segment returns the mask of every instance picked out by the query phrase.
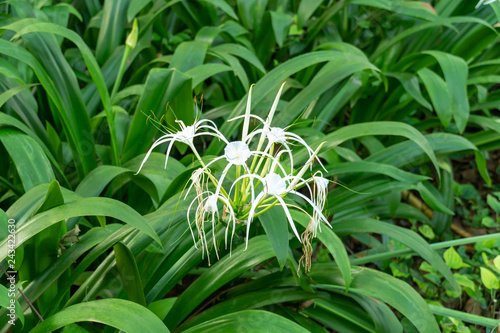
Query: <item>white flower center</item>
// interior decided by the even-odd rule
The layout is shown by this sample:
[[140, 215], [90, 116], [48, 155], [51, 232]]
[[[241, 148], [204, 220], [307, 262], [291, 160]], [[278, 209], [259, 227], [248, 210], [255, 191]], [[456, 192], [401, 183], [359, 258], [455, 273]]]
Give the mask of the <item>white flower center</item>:
[[225, 148], [224, 153], [225, 151], [225, 156], [228, 162], [237, 165], [244, 165], [245, 163], [251, 155], [250, 149], [249, 149], [248, 145], [241, 141], [236, 141], [228, 144]]
[[269, 194], [274, 195], [280, 195], [286, 191], [287, 186], [285, 180], [281, 178], [278, 174], [274, 173], [269, 173], [264, 177], [265, 183], [265, 187], [264, 191]]
[[184, 143], [189, 145], [193, 145], [193, 138], [195, 134], [195, 127], [192, 125], [185, 127], [184, 129], [176, 133], [178, 140]]
[[282, 144], [286, 143], [286, 133], [282, 128], [276, 127], [271, 127], [270, 130], [267, 135], [268, 140], [273, 143], [278, 143]]
[[217, 212], [218, 208], [217, 207], [217, 197], [214, 193], [207, 198], [207, 199], [204, 206], [205, 211], [210, 212], [208, 213], [213, 213]]

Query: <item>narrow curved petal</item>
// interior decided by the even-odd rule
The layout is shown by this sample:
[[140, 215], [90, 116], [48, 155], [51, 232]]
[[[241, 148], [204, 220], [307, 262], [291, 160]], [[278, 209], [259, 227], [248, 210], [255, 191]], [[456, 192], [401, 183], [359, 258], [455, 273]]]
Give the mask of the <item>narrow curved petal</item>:
[[219, 193], [226, 175], [230, 168], [233, 164], [229, 163], [225, 168], [222, 173], [218, 181], [217, 187], [215, 193], [216, 197], [219, 197]]
[[257, 206], [260, 201], [266, 194], [262, 192], [262, 193], [259, 194], [254, 202], [251, 207], [248, 217], [247, 224], [246, 240], [246, 244], [245, 251], [248, 247], [249, 235], [250, 230], [250, 226], [253, 219], [253, 215], [255, 214], [255, 209], [256, 211]]
[[[254, 118], [260, 121], [262, 122], [260, 123], [265, 123], [265, 121], [260, 117], [259, 116], [250, 114], [250, 118]], [[237, 120], [245, 117], [245, 115], [239, 115], [241, 116], [237, 116], [232, 118], [228, 120], [227, 121], [227, 122], [231, 122], [235, 120]]]
[[136, 173], [135, 175], [137, 175], [140, 171], [153, 151], [157, 146], [161, 144], [175, 139], [175, 135], [169, 134], [161, 137], [161, 138], [154, 142], [152, 146], [148, 151], [141, 164], [139, 169]]
[[295, 235], [300, 242], [302, 242], [294, 223], [287, 206], [283, 199], [283, 198], [279, 197], [281, 196], [275, 195], [276, 198], [279, 202], [284, 210], [290, 225]]
[[291, 191], [288, 192], [299, 196], [309, 203], [318, 214], [322, 221], [323, 220], [328, 226], [332, 227], [326, 218], [317, 206], [308, 198], [304, 195], [299, 192], [291, 190]]

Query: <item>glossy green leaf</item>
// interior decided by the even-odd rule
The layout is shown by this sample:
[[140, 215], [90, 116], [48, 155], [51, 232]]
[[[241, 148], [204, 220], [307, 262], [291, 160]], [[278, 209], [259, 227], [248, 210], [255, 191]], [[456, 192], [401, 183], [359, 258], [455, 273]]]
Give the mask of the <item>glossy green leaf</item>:
[[395, 239], [411, 248], [434, 267], [440, 271], [446, 279], [450, 282], [454, 289], [458, 291], [459, 288], [454, 278], [452, 273], [444, 261], [429, 245], [426, 241], [413, 231], [383, 222], [369, 219], [356, 219], [337, 223], [332, 226], [334, 231], [338, 234], [346, 234], [365, 232], [372, 232], [384, 234]]
[[461, 257], [456, 251], [453, 246], [449, 248], [449, 249], [445, 251], [444, 255], [444, 259], [446, 263], [450, 268], [455, 269], [459, 269], [463, 267], [470, 267], [470, 265], [464, 263]]
[[451, 121], [452, 117], [452, 112], [451, 105], [450, 96], [448, 92], [448, 88], [445, 81], [433, 71], [427, 68], [423, 68], [417, 72], [425, 87], [429, 95], [434, 107], [435, 111], [444, 127], [448, 127]]
[[[439, 328], [434, 317], [425, 301], [422, 298], [411, 286], [400, 280], [378, 271], [363, 267], [353, 268], [353, 279], [350, 290], [351, 292], [375, 298], [389, 304], [410, 320], [420, 332], [439, 332]], [[326, 290], [340, 291], [344, 290], [343, 281], [336, 267], [330, 264], [320, 264], [313, 268], [312, 274], [313, 278], [320, 284], [316, 287]]]
[[458, 128], [461, 133], [463, 132], [466, 126], [469, 115], [469, 103], [467, 97], [466, 83], [468, 74], [468, 67], [464, 60], [456, 56], [446, 53], [438, 51], [425, 51], [424, 53], [433, 56], [438, 62], [444, 74], [450, 98], [450, 108]]
[[4, 127], [0, 128], [0, 140], [10, 155], [15, 165], [20, 177], [25, 191], [28, 191], [38, 185], [50, 182], [55, 179], [50, 163], [38, 143], [27, 135], [15, 130]]
[[500, 287], [500, 283], [498, 279], [491, 271], [486, 268], [482, 267], [480, 267], [480, 272], [481, 280], [485, 287], [491, 290], [498, 290]]
[[248, 269], [270, 258], [274, 255], [274, 251], [266, 236], [258, 236], [251, 239], [248, 244], [248, 248], [245, 252], [245, 244], [240, 245], [236, 250], [233, 250], [231, 256], [227, 255], [212, 266], [210, 270], [203, 274], [193, 283], [179, 296], [176, 302], [164, 321], [170, 327], [175, 327], [193, 311], [202, 301], [219, 288]]
[[251, 332], [261, 332], [266, 331], [280, 333], [304, 333], [309, 331], [292, 321], [270, 312], [259, 310], [249, 310], [228, 314], [207, 322], [200, 324], [185, 331], [186, 333], [217, 332], [234, 332], [238, 331]]
[[129, 248], [124, 244], [119, 242], [113, 247], [115, 255], [117, 268], [128, 296], [128, 299], [141, 305], [146, 306], [146, 303], [144, 293], [140, 276], [135, 259]]
[[[348, 140], [370, 135], [396, 135], [405, 137], [409, 139], [419, 146], [422, 149], [432, 162], [439, 176], [440, 174], [438, 163], [432, 148], [426, 138], [417, 130], [415, 128], [404, 123], [394, 122], [370, 122], [351, 125], [343, 127], [327, 135], [323, 138], [312, 143], [310, 147], [318, 147], [323, 141], [325, 143], [322, 148], [323, 151], [333, 148]], [[294, 162], [298, 163], [307, 159], [307, 153], [304, 149], [294, 154]]]
[[118, 45], [122, 44], [122, 39], [125, 33], [124, 29], [126, 21], [126, 15], [130, 0], [120, 0], [116, 1], [106, 0], [104, 4], [102, 15], [101, 24], [97, 41], [96, 50], [96, 58], [100, 63], [104, 63]]
[[[158, 236], [152, 228], [144, 219], [141, 215], [125, 204], [113, 199], [107, 198], [82, 198], [51, 209], [45, 212], [36, 215], [29, 220], [17, 229], [17, 246], [22, 244], [33, 236], [37, 234], [41, 231], [60, 221], [71, 217], [78, 216], [94, 215], [99, 216], [109, 216], [122, 221], [144, 232], [161, 245], [161, 242]], [[5, 258], [7, 254], [7, 240], [3, 240], [0, 244], [0, 258]]]
[[152, 332], [150, 333], [170, 332], [161, 321], [161, 320], [148, 309], [133, 302], [113, 298], [80, 303], [67, 308], [46, 319], [35, 327], [31, 332], [45, 332], [52, 331], [65, 326], [76, 322], [89, 321], [101, 323], [110, 326], [114, 327], [125, 332]]
[[274, 250], [281, 269], [283, 269], [287, 259], [288, 253], [289, 232], [288, 231], [288, 220], [281, 206], [275, 206], [259, 215], [259, 219]]

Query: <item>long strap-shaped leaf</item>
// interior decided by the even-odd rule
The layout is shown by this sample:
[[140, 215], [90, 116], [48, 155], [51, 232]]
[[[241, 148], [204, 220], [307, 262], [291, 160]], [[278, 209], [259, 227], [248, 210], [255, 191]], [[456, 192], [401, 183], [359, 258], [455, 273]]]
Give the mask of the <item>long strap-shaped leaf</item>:
[[[320, 51], [301, 55], [287, 61], [269, 72], [260, 80], [255, 85], [252, 92], [252, 104], [256, 105], [263, 100], [270, 91], [275, 92], [283, 80], [305, 68], [321, 63], [337, 59], [339, 57], [348, 57], [340, 52], [324, 51]], [[229, 137], [239, 126], [242, 121], [234, 121], [232, 122], [225, 122], [220, 129], [223, 134]], [[228, 118], [232, 118], [244, 114], [246, 107], [247, 96], [245, 96], [235, 108]], [[206, 152], [207, 155], [217, 155], [223, 148], [219, 142], [213, 141]]]
[[[410, 285], [387, 274], [363, 267], [352, 268], [353, 280], [351, 285], [350, 292], [365, 295], [382, 301], [390, 305], [407, 317], [420, 332], [427, 333], [440, 331], [435, 319], [428, 305], [424, 300]], [[343, 280], [337, 267], [332, 264], [318, 264], [314, 266], [311, 274], [314, 280], [318, 282], [317, 288], [333, 291], [344, 292]]]
[[232, 254], [231, 256], [227, 255], [215, 264], [207, 271], [203, 274], [181, 294], [164, 321], [170, 327], [176, 327], [184, 319], [206, 298], [222, 286], [247, 270], [268, 259], [274, 256], [274, 251], [267, 237], [264, 235], [252, 238], [249, 243], [247, 250], [245, 252], [245, 244], [240, 245]]
[[130, 301], [118, 299], [104, 299], [102, 300], [80, 303], [67, 308], [48, 318], [31, 330], [32, 333], [53, 331], [60, 328], [76, 322], [89, 321], [102, 323], [106, 325], [114, 327], [125, 332], [135, 333], [136, 332], [149, 332], [154, 333], [169, 332], [168, 328], [164, 325], [158, 317], [147, 308]]
[[[411, 126], [404, 123], [384, 121], [374, 122], [355, 124], [343, 127], [312, 143], [311, 146], [316, 147], [323, 142], [326, 142], [322, 148], [323, 151], [335, 147], [348, 140], [365, 136], [376, 135], [396, 135], [405, 137], [414, 142], [425, 152], [432, 162], [439, 177], [440, 175], [440, 171], [436, 157], [428, 141], [418, 130]], [[296, 164], [306, 160], [308, 156], [307, 150], [303, 149], [294, 155], [294, 163]]]
[[246, 332], [251, 333], [256, 332], [291, 333], [304, 333], [309, 331], [292, 321], [283, 317], [270, 312], [259, 310], [248, 310], [229, 314], [216, 318], [213, 320], [203, 323], [185, 331], [185, 333], [232, 332]]
[[372, 219], [356, 219], [348, 221], [340, 222], [332, 225], [335, 232], [339, 234], [364, 233], [371, 232], [383, 234], [393, 238], [397, 240], [411, 248], [434, 267], [436, 267], [458, 292], [459, 289], [458, 285], [450, 269], [443, 260], [430, 246], [423, 238], [411, 230]]
[[103, 76], [99, 66], [89, 47], [87, 45], [79, 35], [73, 31], [52, 23], [40, 22], [39, 20], [28, 18], [29, 19], [24, 19], [3, 27], [5, 29], [16, 31], [18, 35], [22, 35], [32, 32], [47, 32], [64, 37], [72, 41], [79, 49], [86, 64], [90, 74], [95, 83], [101, 97], [108, 122], [110, 130], [113, 159], [114, 164], [118, 164], [118, 160], [116, 138], [116, 132], [114, 122], [114, 116], [112, 112], [110, 96]]
[[[32, 68], [47, 93], [56, 106], [58, 111], [57, 115], [61, 117], [64, 127], [75, 161], [79, 173], [83, 176], [95, 167], [93, 139], [91, 135], [90, 122], [87, 115], [76, 111], [76, 109], [70, 112], [68, 103], [72, 103], [72, 97], [68, 96], [69, 92], [63, 89], [65, 96], [63, 97], [61, 93], [62, 86], [57, 86], [53, 79], [46, 69], [33, 54], [21, 47], [15, 44], [2, 39], [0, 42], [0, 53], [14, 58], [25, 63]], [[54, 52], [58, 52], [50, 49], [51, 45], [56, 43], [55, 40], [48, 38], [48, 35], [45, 39], [34, 39], [31, 41], [39, 47], [43, 47], [41, 43]], [[55, 53], [50, 56], [55, 56], [62, 57], [61, 53]], [[67, 64], [65, 75], [68, 77], [68, 69], [69, 65]], [[80, 93], [73, 89], [72, 92], [77, 95]], [[72, 82], [76, 85], [76, 82]]]
[[[76, 216], [86, 216], [90, 215], [97, 216], [109, 216], [122, 221], [144, 232], [161, 245], [161, 241], [154, 230], [140, 214], [127, 205], [116, 200], [108, 198], [83, 198], [65, 204], [36, 215], [30, 219], [17, 230], [16, 245], [20, 245], [41, 231], [62, 220]], [[8, 240], [4, 239], [0, 244], [0, 260], [6, 259], [8, 251]]]

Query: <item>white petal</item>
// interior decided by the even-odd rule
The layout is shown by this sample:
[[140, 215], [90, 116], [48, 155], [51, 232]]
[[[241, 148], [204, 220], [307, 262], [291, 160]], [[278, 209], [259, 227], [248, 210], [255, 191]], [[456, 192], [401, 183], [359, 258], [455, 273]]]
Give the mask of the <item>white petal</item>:
[[247, 144], [241, 141], [235, 141], [229, 143], [225, 148], [224, 153], [225, 151], [225, 157], [229, 163], [236, 165], [244, 165], [248, 159], [251, 155], [250, 149]]

